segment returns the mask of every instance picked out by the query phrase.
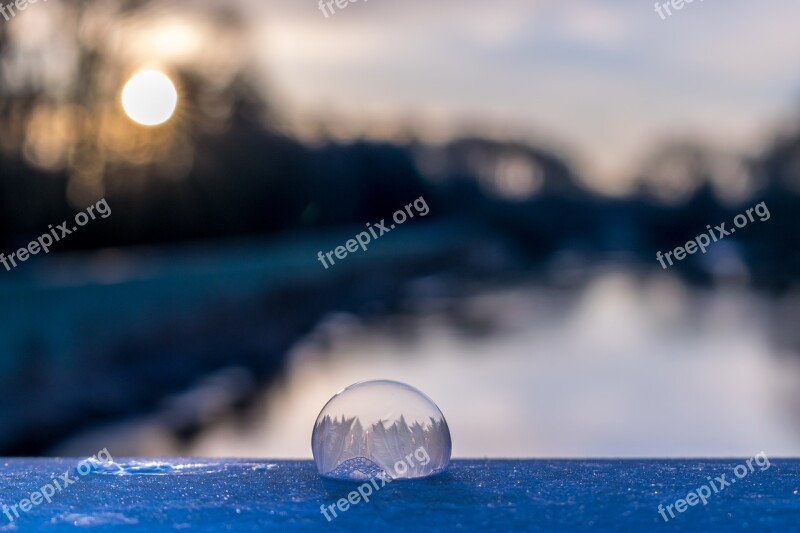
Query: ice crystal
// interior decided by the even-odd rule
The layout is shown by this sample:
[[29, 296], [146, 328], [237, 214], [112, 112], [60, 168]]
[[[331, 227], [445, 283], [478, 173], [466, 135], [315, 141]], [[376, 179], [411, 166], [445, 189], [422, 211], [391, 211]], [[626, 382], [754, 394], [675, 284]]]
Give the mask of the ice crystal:
[[312, 447], [318, 470], [323, 476], [341, 479], [361, 480], [385, 476], [394, 479], [424, 477], [443, 471], [449, 462], [451, 450], [451, 440], [448, 426], [440, 410], [429, 398], [415, 388], [394, 381], [371, 381], [354, 384], [334, 396], [322, 410], [315, 425], [312, 438]]

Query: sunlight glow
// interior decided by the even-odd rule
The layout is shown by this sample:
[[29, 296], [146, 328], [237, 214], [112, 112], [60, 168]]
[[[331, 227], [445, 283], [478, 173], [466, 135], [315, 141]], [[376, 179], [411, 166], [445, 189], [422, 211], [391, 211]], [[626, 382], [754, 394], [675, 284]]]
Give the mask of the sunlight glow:
[[147, 126], [155, 126], [165, 123], [173, 114], [177, 106], [178, 97], [176, 88], [171, 79], [165, 74], [158, 70], [150, 69], [140, 71], [130, 78], [123, 89], [121, 99], [123, 108], [130, 119], [139, 124]]

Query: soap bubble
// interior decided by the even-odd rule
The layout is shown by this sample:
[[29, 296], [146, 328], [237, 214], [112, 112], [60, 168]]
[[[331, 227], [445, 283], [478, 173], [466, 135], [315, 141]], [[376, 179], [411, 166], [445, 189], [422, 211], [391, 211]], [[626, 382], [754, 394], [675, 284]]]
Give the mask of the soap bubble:
[[413, 387], [396, 381], [377, 380], [357, 383], [337, 393], [323, 408], [316, 421], [312, 437], [312, 450], [319, 473], [323, 476], [336, 479], [361, 481], [374, 478], [395, 479], [410, 479], [430, 476], [443, 471], [449, 463], [451, 452], [451, 439], [449, 429], [442, 413], [432, 400]]

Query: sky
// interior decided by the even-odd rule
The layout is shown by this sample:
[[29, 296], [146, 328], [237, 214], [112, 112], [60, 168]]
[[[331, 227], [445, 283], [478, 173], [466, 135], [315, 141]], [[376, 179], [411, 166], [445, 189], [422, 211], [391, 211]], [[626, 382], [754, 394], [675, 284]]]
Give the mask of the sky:
[[695, 139], [720, 149], [755, 155], [800, 110], [800, 32], [796, 31], [800, 5], [792, 0], [698, 0], [662, 21], [652, 2], [627, 0], [455, 0], [432, 3], [419, 0], [361, 0], [325, 18], [315, 0], [239, 0], [253, 16], [249, 18], [256, 37], [255, 54], [276, 106], [297, 131], [308, 135], [324, 116], [332, 132], [342, 137], [395, 138], [408, 130], [434, 142], [467, 133], [526, 140], [557, 150], [571, 160], [590, 185], [612, 194], [626, 191], [631, 175], [656, 144], [673, 139]]

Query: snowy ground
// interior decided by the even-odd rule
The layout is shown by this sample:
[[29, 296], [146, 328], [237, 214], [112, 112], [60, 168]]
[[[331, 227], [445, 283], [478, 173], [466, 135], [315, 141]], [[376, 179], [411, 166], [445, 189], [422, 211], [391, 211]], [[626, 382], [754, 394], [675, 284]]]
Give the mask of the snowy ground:
[[[76, 481], [11, 522], [1, 515], [0, 531], [49, 531], [98, 530], [164, 531], [371, 530], [481, 531], [622, 530], [649, 530], [666, 526], [680, 530], [752, 530], [797, 531], [800, 520], [800, 460], [772, 459], [767, 469], [756, 464], [747, 474], [701, 503], [686, 507], [666, 524], [658, 511], [659, 503], [667, 507], [708, 482], [708, 478], [726, 475], [727, 480], [737, 480], [733, 469], [745, 460], [522, 461], [456, 460], [445, 474], [423, 480], [376, 483], [368, 502], [358, 498], [343, 502], [360, 485], [320, 480], [311, 461], [220, 460], [175, 458], [139, 460], [124, 459], [80, 477], [75, 471], [79, 459], [11, 459], [2, 462], [0, 505], [13, 506], [67, 471]], [[320, 510], [324, 506], [331, 521]]]

